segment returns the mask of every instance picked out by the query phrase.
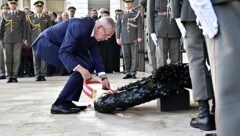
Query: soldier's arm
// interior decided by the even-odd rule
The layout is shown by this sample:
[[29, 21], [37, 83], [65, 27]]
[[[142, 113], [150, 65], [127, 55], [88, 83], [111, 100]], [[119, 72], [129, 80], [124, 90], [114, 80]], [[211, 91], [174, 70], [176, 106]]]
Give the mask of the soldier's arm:
[[0, 30], [0, 40], [2, 40], [4, 36], [4, 24], [5, 26], [4, 21], [1, 17], [1, 21], [0, 25], [1, 23]]
[[120, 39], [121, 29], [121, 13], [117, 16], [119, 16], [116, 24], [116, 39]]
[[181, 4], [182, 0], [170, 0], [171, 15], [171, 18], [180, 18], [181, 12], [181, 7], [182, 5]]
[[138, 18], [138, 25], [137, 23], [138, 29], [138, 38], [142, 38], [143, 36], [143, 25], [141, 13]]
[[22, 11], [23, 20], [22, 18], [23, 23], [22, 21], [23, 27], [22, 25], [23, 31], [22, 29], [23, 33], [23, 39], [24, 41], [27, 40], [27, 27], [26, 16], [24, 12]]
[[147, 26], [148, 32], [149, 34], [154, 33], [155, 33], [154, 21], [155, 19], [155, 0], [148, 0], [147, 3]]

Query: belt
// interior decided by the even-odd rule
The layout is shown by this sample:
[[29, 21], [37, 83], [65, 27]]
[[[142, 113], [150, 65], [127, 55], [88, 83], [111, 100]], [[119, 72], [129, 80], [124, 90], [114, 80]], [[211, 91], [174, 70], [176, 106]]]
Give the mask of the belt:
[[169, 16], [170, 14], [170, 12], [155, 12], [155, 15], [158, 16]]

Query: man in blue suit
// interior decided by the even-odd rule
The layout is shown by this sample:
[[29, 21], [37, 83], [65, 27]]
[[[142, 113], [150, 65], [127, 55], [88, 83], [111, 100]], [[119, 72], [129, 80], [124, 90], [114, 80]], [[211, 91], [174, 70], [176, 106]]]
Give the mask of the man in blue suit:
[[51, 111], [52, 114], [68, 114], [77, 113], [82, 110], [86, 109], [86, 106], [78, 106], [71, 102], [79, 100], [83, 85], [83, 81], [92, 80], [91, 74], [95, 68], [102, 81], [103, 88], [110, 88], [110, 85], [106, 75], [100, 54], [98, 49], [97, 42], [106, 40], [114, 34], [115, 28], [115, 24], [112, 18], [108, 17], [105, 17], [95, 21], [94, 19], [88, 18], [76, 19], [76, 18], [67, 20], [62, 22], [43, 31], [33, 44], [32, 46], [38, 56], [47, 61], [48, 63], [58, 67], [64, 64], [68, 71], [72, 73], [66, 84], [57, 99], [52, 106]]

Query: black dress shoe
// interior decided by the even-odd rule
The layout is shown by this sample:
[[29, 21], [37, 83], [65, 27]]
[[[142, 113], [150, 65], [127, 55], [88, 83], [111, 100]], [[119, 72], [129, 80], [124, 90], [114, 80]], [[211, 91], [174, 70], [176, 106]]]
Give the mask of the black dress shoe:
[[217, 136], [217, 134], [215, 133], [211, 133], [209, 134], [205, 134], [205, 136]]
[[51, 112], [51, 114], [75, 114], [80, 112], [81, 111], [77, 108], [70, 108], [64, 105], [58, 105], [60, 106], [52, 105]]
[[201, 117], [201, 116], [196, 117], [198, 118], [193, 118], [190, 123], [190, 126], [196, 128], [200, 129], [204, 131], [209, 131], [216, 130], [215, 123], [214, 115], [213, 115], [209, 114], [211, 115]]
[[136, 79], [136, 76], [135, 75], [131, 75], [132, 80], [133, 79]]
[[0, 76], [0, 79], [6, 79], [6, 76]]
[[41, 81], [46, 81], [45, 77], [43, 76], [41, 76]]
[[128, 74], [124, 77], [123, 78], [123, 79], [127, 79], [132, 78], [132, 76]]
[[36, 81], [42, 81], [42, 80], [41, 76], [37, 76], [35, 80]]
[[8, 83], [12, 83], [13, 82], [13, 78], [9, 78], [7, 82]]
[[12, 78], [13, 82], [18, 82], [17, 78]]
[[86, 108], [87, 110], [87, 106], [78, 106], [71, 102], [70, 101], [69, 106], [72, 108], [77, 108], [81, 111], [85, 110]]

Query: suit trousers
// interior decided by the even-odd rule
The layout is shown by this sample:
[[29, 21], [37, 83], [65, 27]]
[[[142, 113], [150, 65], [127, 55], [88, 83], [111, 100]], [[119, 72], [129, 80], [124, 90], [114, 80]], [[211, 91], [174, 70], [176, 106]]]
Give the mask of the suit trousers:
[[189, 63], [189, 68], [191, 80], [192, 84], [193, 96], [194, 101], [204, 100], [208, 100], [213, 98], [214, 97], [213, 93], [213, 89], [211, 76], [206, 63], [208, 55], [207, 54], [207, 49], [204, 37], [202, 34], [202, 30], [199, 29], [195, 21], [190, 21], [188, 22], [184, 22], [184, 25], [187, 31], [186, 39], [185, 37], [184, 40], [184, 44], [186, 51]]
[[6, 60], [7, 74], [9, 77], [10, 78], [17, 78], [21, 60], [21, 54], [23, 43], [21, 42], [17, 43], [4, 43], [5, 50], [6, 56]]
[[239, 67], [240, 69], [240, 59], [239, 61], [240, 55], [240, 37], [239, 39], [240, 31], [239, 27], [240, 25], [240, 11], [239, 9], [240, 5], [240, 1], [232, 1], [230, 2], [226, 2], [218, 5], [214, 5], [213, 7], [216, 13], [218, 20], [219, 27], [219, 31], [217, 35], [212, 39], [206, 38], [210, 61], [211, 66], [214, 89], [215, 93], [216, 105], [216, 114], [217, 136], [236, 136], [240, 134], [239, 124], [240, 122], [240, 76]]
[[137, 69], [137, 62], [138, 62], [137, 60], [138, 56], [137, 58], [138, 53], [137, 55], [138, 48], [138, 44], [132, 43], [130, 44], [126, 44], [122, 45], [123, 49], [123, 52], [124, 62], [126, 74], [135, 75], [136, 75]]
[[150, 35], [148, 35], [148, 42], [147, 46], [148, 44], [147, 48], [148, 52], [149, 63], [152, 69], [152, 71], [155, 71], [157, 68], [157, 63], [156, 50], [156, 46], [152, 40]]
[[180, 60], [180, 39], [178, 38], [162, 38], [158, 37], [157, 40], [157, 42], [158, 46], [156, 50], [157, 62], [157, 67], [159, 67], [163, 66], [167, 64], [167, 60], [169, 56], [170, 62], [171, 63], [178, 63]]
[[[58, 97], [58, 99], [64, 100], [67, 101], [79, 101], [80, 96], [82, 91], [83, 85], [83, 79], [82, 75], [78, 72], [73, 72], [70, 76], [68, 80], [63, 89]], [[90, 59], [84, 56], [77, 56], [75, 57], [80, 57], [83, 61], [78, 63], [86, 69], [91, 73], [94, 71], [94, 67], [93, 64]], [[70, 61], [69, 63], [71, 63]]]
[[3, 43], [4, 42], [0, 41], [0, 76], [4, 76], [5, 74], [5, 66], [4, 53]]
[[35, 51], [33, 50], [32, 49], [33, 55], [33, 59], [34, 67], [34, 71], [35, 75], [42, 76], [46, 76], [47, 70], [47, 65], [46, 61], [45, 61], [36, 55]]

